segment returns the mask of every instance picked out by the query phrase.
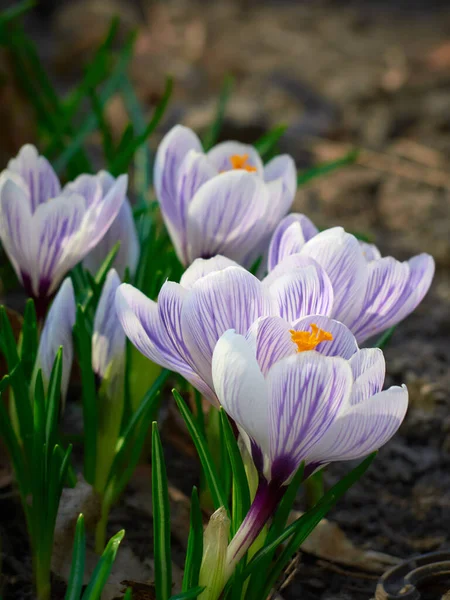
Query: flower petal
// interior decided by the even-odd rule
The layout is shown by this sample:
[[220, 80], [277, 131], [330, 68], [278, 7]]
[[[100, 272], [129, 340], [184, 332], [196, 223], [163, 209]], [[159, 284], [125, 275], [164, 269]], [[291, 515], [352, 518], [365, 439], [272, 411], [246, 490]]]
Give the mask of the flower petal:
[[351, 404], [357, 404], [369, 398], [382, 390], [384, 384], [386, 367], [383, 352], [377, 348], [367, 348], [360, 350], [351, 357], [349, 361], [353, 373], [354, 381], [351, 400]]
[[279, 155], [269, 161], [264, 168], [264, 178], [266, 182], [273, 181], [277, 179], [281, 179], [283, 184], [283, 193], [288, 203], [288, 198], [291, 205], [297, 189], [297, 173], [295, 163], [291, 156], [285, 154], [283, 155]]
[[62, 284], [51, 306], [46, 318], [40, 339], [35, 368], [35, 371], [42, 368], [42, 374], [45, 385], [48, 385], [54, 361], [59, 348], [63, 346], [63, 355], [61, 389], [62, 398], [64, 403], [67, 392], [73, 359], [73, 345], [72, 330], [75, 323], [76, 313], [76, 309], [73, 285], [70, 278], [66, 278]]
[[208, 258], [217, 254], [221, 254], [239, 262], [259, 244], [266, 231], [266, 225], [264, 219], [268, 203], [268, 192], [266, 186], [262, 180], [250, 173], [240, 170], [221, 174], [215, 177], [200, 187], [191, 202], [188, 211], [188, 253], [190, 262], [199, 257]]
[[268, 393], [266, 383], [250, 345], [243, 336], [236, 334], [233, 330], [229, 330], [221, 336], [214, 349], [212, 360], [212, 376], [215, 389], [221, 405], [257, 446], [261, 449], [263, 453], [267, 453], [269, 448], [268, 411]]
[[269, 412], [271, 477], [281, 483], [285, 483], [295, 473], [301, 462], [307, 458], [314, 447], [331, 427], [338, 414], [349, 402], [353, 380], [351, 369], [347, 361], [340, 358], [332, 358], [323, 356], [316, 351], [300, 353], [282, 360], [274, 365], [267, 376], [267, 383], [269, 390]]
[[280, 317], [274, 316], [268, 317], [262, 317], [254, 322], [247, 333], [246, 338], [254, 350], [258, 364], [263, 374], [266, 375], [273, 364], [286, 357], [297, 353], [297, 345], [292, 341], [292, 337], [290, 331], [291, 327], [289, 323]]
[[360, 246], [363, 252], [363, 254], [367, 262], [380, 259], [381, 258], [381, 254], [379, 250], [376, 245], [372, 244], [359, 240]]
[[92, 367], [95, 372], [102, 380], [114, 362], [114, 370], [118, 370], [124, 365], [125, 353], [125, 333], [117, 317], [115, 306], [115, 300], [116, 292], [121, 283], [119, 276], [115, 270], [111, 269], [108, 273], [104, 284], [95, 315], [92, 342]]
[[315, 259], [326, 271], [332, 283], [334, 292], [334, 299], [333, 316], [338, 320], [347, 324], [352, 322], [355, 315], [359, 314], [363, 301], [367, 285], [368, 273], [368, 266], [358, 241], [353, 235], [346, 233], [340, 226], [321, 232], [307, 242], [303, 248], [301, 254]]
[[233, 266], [237, 267], [239, 266], [236, 262], [221, 255], [217, 255], [208, 259], [199, 258], [194, 260], [192, 264], [187, 268], [181, 277], [180, 281], [180, 285], [187, 289], [191, 288], [197, 280], [213, 272], [220, 271], [228, 267]]
[[9, 161], [7, 170], [20, 176], [25, 183], [29, 192], [29, 198], [31, 214], [35, 211], [38, 206], [46, 201], [59, 195], [61, 190], [60, 182], [52, 167], [45, 157], [40, 156], [36, 148], [30, 144], [26, 144], [20, 150], [16, 158]]
[[253, 146], [234, 141], [227, 141], [218, 144], [211, 149], [207, 154], [207, 157], [219, 172], [224, 171], [228, 171], [232, 169], [232, 164], [230, 158], [235, 155], [241, 156], [248, 155], [247, 165], [257, 169], [255, 173], [261, 177], [263, 177], [264, 171], [264, 167], [258, 152]]
[[311, 453], [310, 461], [316, 463], [326, 463], [341, 460], [351, 460], [361, 458], [380, 448], [394, 435], [400, 426], [405, 416], [408, 404], [408, 392], [405, 385], [401, 387], [395, 386], [379, 393], [364, 401], [352, 406], [348, 411], [344, 411], [336, 420], [325, 436], [319, 442]]
[[182, 217], [178, 200], [178, 185], [180, 169], [183, 162], [190, 150], [194, 150], [197, 152], [202, 152], [202, 148], [201, 143], [197, 135], [190, 129], [181, 125], [177, 125], [168, 132], [161, 142], [156, 153], [154, 171], [154, 184], [156, 193], [166, 224], [170, 224], [172, 230], [171, 235], [175, 232], [181, 233], [182, 227]]
[[181, 319], [184, 340], [190, 351], [198, 372], [207, 383], [212, 383], [211, 374], [211, 361], [214, 348], [218, 340], [224, 332], [230, 329], [235, 329], [237, 333], [245, 335], [251, 325], [257, 318], [275, 313], [275, 309], [268, 294], [259, 280], [241, 267], [231, 267], [212, 273], [198, 280], [193, 286], [186, 298], [183, 307]]
[[430, 286], [434, 273], [434, 262], [431, 256], [423, 254], [412, 258], [409, 262], [400, 263], [391, 257], [386, 257], [368, 264], [369, 280], [364, 302], [359, 314], [355, 319], [352, 327], [358, 340], [362, 341], [387, 329], [400, 321], [413, 311], [423, 298]]
[[300, 319], [292, 325], [292, 329], [298, 331], [310, 331], [312, 323], [320, 328], [332, 334], [334, 340], [330, 341], [325, 341], [317, 345], [316, 351], [326, 356], [336, 356], [344, 358], [348, 360], [359, 350], [356, 340], [353, 334], [345, 325], [338, 321], [322, 315], [310, 315]]
[[305, 215], [295, 213], [287, 216], [279, 223], [272, 237], [269, 249], [268, 266], [269, 272], [273, 269], [287, 257], [300, 252], [306, 242], [312, 238], [319, 232], [315, 226]]
[[[304, 316], [314, 314], [330, 315], [332, 311], [334, 295], [330, 279], [324, 269], [314, 261], [296, 256], [294, 261], [285, 259], [294, 266], [289, 272], [281, 265], [270, 273], [269, 291], [276, 301], [279, 308], [279, 313], [281, 317], [290, 322], [295, 321]], [[305, 261], [304, 266], [300, 267], [301, 261]]]

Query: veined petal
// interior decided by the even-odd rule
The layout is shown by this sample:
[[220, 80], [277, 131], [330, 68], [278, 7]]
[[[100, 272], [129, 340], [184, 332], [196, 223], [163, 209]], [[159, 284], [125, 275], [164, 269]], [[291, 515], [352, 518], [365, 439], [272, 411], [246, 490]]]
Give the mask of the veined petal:
[[307, 241], [317, 235], [318, 230], [312, 222], [305, 215], [301, 214], [293, 213], [281, 220], [272, 237], [269, 248], [268, 265], [269, 272], [273, 269], [287, 257], [300, 252]]
[[230, 266], [239, 267], [238, 263], [226, 257], [219, 255], [217, 255], [208, 259], [199, 258], [194, 260], [190, 266], [185, 271], [181, 277], [180, 281], [180, 285], [187, 289], [191, 288], [197, 280], [213, 272], [220, 271]]
[[320, 440], [310, 454], [309, 461], [315, 463], [326, 463], [341, 460], [349, 460], [361, 458], [380, 448], [394, 435], [400, 426], [405, 416], [408, 404], [408, 392], [405, 385], [401, 387], [395, 386], [353, 406], [348, 411], [344, 411], [336, 420], [325, 436]]
[[349, 403], [353, 378], [348, 362], [340, 358], [326, 357], [313, 350], [285, 358], [273, 366], [267, 375], [267, 385], [269, 389], [269, 413], [271, 477], [284, 484], [294, 474], [301, 462], [307, 458], [314, 447], [327, 432], [339, 414]]
[[51, 165], [44, 156], [40, 156], [36, 148], [30, 144], [26, 144], [20, 150], [17, 157], [9, 161], [7, 170], [20, 176], [25, 183], [29, 193], [30, 212], [33, 213], [39, 205], [60, 194], [61, 188], [59, 180]]
[[363, 254], [367, 262], [380, 259], [381, 258], [381, 254], [379, 250], [376, 245], [372, 244], [359, 240], [360, 246], [363, 252]]
[[294, 161], [291, 156], [285, 154], [283, 155], [279, 155], [269, 161], [264, 168], [264, 178], [266, 182], [273, 181], [277, 179], [281, 179], [283, 186], [283, 193], [286, 198], [286, 202], [290, 202], [291, 205], [297, 189], [297, 173]]
[[332, 334], [333, 340], [319, 343], [316, 347], [316, 351], [326, 356], [334, 356], [349, 359], [359, 350], [356, 340], [352, 332], [342, 323], [334, 319], [321, 315], [308, 315], [293, 323], [292, 329], [296, 331], [310, 331], [312, 324], [316, 324], [319, 328]]
[[161, 207], [166, 223], [170, 223], [174, 231], [181, 232], [182, 226], [182, 216], [180, 213], [180, 205], [178, 199], [178, 184], [181, 165], [191, 149], [197, 152], [202, 152], [202, 148], [201, 143], [197, 135], [190, 129], [181, 125], [177, 125], [168, 132], [161, 142], [156, 153], [154, 172], [154, 182], [156, 194]]
[[224, 332], [230, 329], [235, 329], [236, 333], [245, 335], [251, 325], [258, 317], [274, 314], [275, 310], [270, 297], [259, 280], [241, 267], [229, 267], [223, 270], [211, 273], [200, 279], [195, 283], [185, 299], [181, 317], [181, 323], [184, 339], [190, 351], [197, 370], [203, 379], [208, 383], [212, 382], [211, 375], [211, 361], [214, 348], [218, 340]]
[[119, 370], [124, 366], [125, 352], [125, 343], [126, 339], [124, 331], [117, 317], [115, 306], [115, 300], [116, 292], [121, 283], [119, 276], [115, 270], [111, 269], [106, 278], [99, 301], [96, 312], [94, 322], [94, 328], [92, 340], [92, 367], [95, 372], [102, 380], [113, 363], [115, 372]]
[[102, 181], [99, 175], [87, 174], [81, 174], [72, 181], [66, 184], [63, 189], [62, 194], [69, 196], [76, 194], [82, 196], [84, 200], [86, 209], [100, 202], [103, 197]]
[[246, 338], [253, 349], [261, 371], [265, 376], [273, 364], [286, 357], [297, 353], [297, 346], [292, 340], [292, 336], [290, 331], [291, 325], [283, 319], [277, 316], [271, 316], [267, 317], [262, 317], [253, 323], [247, 333]]
[[188, 253], [190, 262], [199, 257], [207, 258], [218, 254], [222, 254], [240, 263], [260, 242], [266, 231], [265, 216], [269, 199], [267, 187], [261, 179], [252, 174], [242, 170], [236, 170], [216, 176], [200, 187], [189, 205], [187, 229], [188, 235]]
[[23, 188], [10, 179], [6, 179], [2, 185], [0, 194], [0, 237], [4, 248], [21, 282], [23, 273], [30, 277], [33, 271], [35, 256], [35, 232], [32, 226], [32, 215], [28, 199]]
[[234, 141], [228, 141], [217, 144], [207, 153], [207, 157], [219, 172], [232, 170], [233, 167], [231, 159], [232, 156], [242, 156], [249, 155], [245, 165], [256, 168], [256, 174], [263, 178], [264, 172], [264, 167], [258, 152], [253, 146]]
[[68, 388], [73, 359], [73, 347], [72, 330], [75, 323], [76, 313], [76, 309], [73, 285], [70, 278], [66, 278], [62, 284], [53, 302], [47, 315], [40, 339], [35, 368], [35, 371], [42, 368], [42, 374], [45, 385], [48, 385], [54, 361], [59, 348], [63, 346], [63, 354], [61, 390], [63, 401], [64, 401]]
[[429, 255], [423, 254], [403, 263], [397, 261], [391, 257], [386, 257], [368, 264], [369, 280], [362, 308], [359, 314], [355, 319], [352, 327], [358, 340], [362, 341], [396, 324], [412, 312], [428, 290], [434, 273], [434, 261]]
[[386, 367], [383, 352], [377, 348], [365, 348], [357, 352], [350, 358], [349, 363], [352, 369], [354, 380], [352, 391], [351, 404], [357, 404], [369, 398], [382, 390], [384, 384]]
[[250, 345], [243, 336], [236, 334], [233, 330], [229, 330], [221, 336], [214, 349], [212, 360], [212, 376], [215, 389], [221, 405], [225, 410], [245, 432], [254, 443], [260, 448], [263, 453], [268, 453], [269, 447], [268, 404], [268, 393], [266, 383]]
[[272, 282], [269, 286], [269, 291], [276, 301], [279, 308], [279, 315], [289, 322], [293, 322], [304, 316], [315, 314], [331, 315], [334, 297], [331, 282], [325, 270], [316, 263], [311, 262], [303, 267], [294, 269], [288, 272], [277, 269], [282, 275], [276, 276], [277, 268], [270, 274]]
[[321, 232], [307, 242], [300, 253], [315, 259], [326, 271], [332, 283], [334, 292], [334, 299], [333, 316], [344, 323], [349, 324], [353, 321], [355, 315], [359, 314], [363, 302], [368, 280], [368, 266], [358, 241], [353, 235], [346, 233], [340, 226]]

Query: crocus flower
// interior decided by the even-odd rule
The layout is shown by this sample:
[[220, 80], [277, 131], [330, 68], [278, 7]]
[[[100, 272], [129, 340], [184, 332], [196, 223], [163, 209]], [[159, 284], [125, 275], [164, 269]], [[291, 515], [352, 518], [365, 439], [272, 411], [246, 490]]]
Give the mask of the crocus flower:
[[310, 314], [329, 314], [333, 303], [333, 294], [330, 281], [323, 269], [311, 259], [300, 259], [288, 274], [281, 269], [272, 273], [263, 283], [245, 269], [228, 258], [218, 256], [211, 259], [197, 259], [184, 273], [179, 283], [167, 282], [162, 286], [157, 302], [152, 301], [130, 284], [122, 284], [119, 288], [116, 297], [117, 314], [127, 336], [140, 352], [159, 365], [179, 373], [213, 403], [218, 405], [212, 382], [211, 363], [214, 348], [221, 335], [231, 327], [241, 334], [246, 334], [251, 325], [261, 316], [280, 315], [289, 320], [295, 314], [296, 318]]
[[35, 146], [27, 145], [22, 148], [17, 157], [9, 162], [7, 169], [2, 172], [0, 179], [0, 237], [4, 248], [19, 278], [29, 295], [35, 298], [38, 313], [44, 312], [49, 298], [53, 295], [65, 274], [87, 255], [92, 248], [101, 240], [118, 213], [125, 198], [127, 183], [127, 175], [120, 176], [105, 194], [102, 184], [103, 175], [82, 175], [62, 189], [58, 178], [48, 161], [37, 153]]
[[384, 445], [398, 429], [406, 413], [408, 398], [406, 387], [393, 387], [381, 392], [385, 376], [385, 364], [382, 351], [374, 348], [359, 349], [355, 338], [345, 325], [328, 317], [313, 315], [299, 320], [295, 326], [278, 317], [266, 317], [256, 322], [245, 338], [230, 330], [221, 337], [215, 348], [212, 363], [212, 373], [215, 390], [223, 408], [235, 421], [251, 453], [261, 479], [252, 507], [228, 549], [228, 575], [246, 551], [276, 508], [289, 482], [301, 464], [305, 464], [305, 477], [328, 463], [364, 457]]
[[55, 297], [45, 320], [39, 344], [35, 366], [35, 373], [41, 368], [44, 385], [47, 389], [49, 383], [54, 361], [59, 348], [63, 348], [61, 392], [63, 404], [67, 393], [73, 358], [73, 344], [72, 331], [76, 317], [76, 307], [73, 286], [71, 279], [66, 277]]
[[207, 258], [220, 254], [228, 257], [249, 268], [263, 252], [273, 231], [281, 219], [290, 209], [296, 191], [296, 169], [292, 158], [287, 155], [279, 155], [264, 166], [255, 147], [232, 141], [220, 143], [205, 154], [198, 136], [191, 130], [178, 124], [163, 139], [157, 151], [154, 174], [155, 188], [163, 217], [180, 261], [185, 265], [192, 263], [195, 258]]
[[269, 271], [284, 263], [287, 257], [296, 256], [313, 259], [323, 267], [332, 282], [334, 294], [333, 317], [346, 324], [352, 331], [360, 343], [398, 323], [411, 313], [422, 300], [429, 288], [434, 274], [434, 260], [429, 254], [420, 254], [402, 263], [391, 257], [382, 257], [376, 246], [360, 241], [340, 227], [332, 228], [319, 233], [317, 229], [308, 218], [300, 214], [291, 214], [281, 221], [273, 235], [269, 248], [268, 267]]
[[[82, 263], [94, 276], [102, 265], [106, 257], [119, 240], [120, 247], [114, 260], [113, 265], [121, 278], [123, 278], [128, 267], [131, 275], [134, 275], [138, 263], [140, 250], [137, 232], [131, 207], [128, 198], [125, 199], [116, 217], [107, 231], [101, 240], [89, 253]], [[115, 184], [116, 180], [109, 173], [102, 171], [98, 175], [102, 188], [103, 194], [106, 195]]]

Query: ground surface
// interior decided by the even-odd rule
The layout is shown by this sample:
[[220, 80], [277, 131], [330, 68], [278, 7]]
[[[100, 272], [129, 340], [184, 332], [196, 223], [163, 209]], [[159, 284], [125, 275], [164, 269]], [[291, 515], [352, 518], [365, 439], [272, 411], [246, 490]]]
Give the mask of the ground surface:
[[[290, 126], [281, 146], [296, 158], [299, 168], [337, 157], [354, 145], [362, 149], [358, 164], [313, 182], [299, 192], [295, 208], [306, 213], [321, 226], [339, 225], [371, 235], [382, 251], [403, 258], [424, 251], [434, 254], [438, 268], [433, 288], [419, 310], [397, 329], [386, 352], [389, 384], [406, 382], [410, 390], [411, 408], [400, 433], [381, 452], [367, 474], [329, 515], [359, 548], [405, 558], [417, 553], [450, 547], [450, 159], [450, 11], [444, 2], [266, 2], [167, 2], [155, 5], [86, 0], [62, 4], [47, 22], [32, 18], [29, 25], [62, 88], [77, 77], [77, 69], [102, 36], [111, 14], [118, 9], [124, 17], [124, 29], [137, 25], [141, 28], [132, 74], [141, 98], [149, 104], [160, 95], [167, 70], [175, 76], [176, 92], [167, 124], [181, 121], [201, 130], [211, 120], [224, 73], [231, 72], [237, 79], [222, 135], [251, 142], [270, 127], [282, 121]], [[298, 557], [290, 583], [280, 592], [285, 600], [366, 600], [373, 595], [378, 574], [348, 568], [335, 560], [324, 560], [307, 553]], [[114, 512], [111, 533], [125, 525], [129, 541], [141, 558], [149, 553], [150, 518], [140, 502], [130, 500]], [[170, 475], [173, 485], [187, 493], [196, 478], [195, 461], [171, 449]], [[0, 151], [6, 156], [28, 137], [26, 104], [20, 126], [7, 129]], [[119, 132], [125, 118], [120, 100], [110, 105], [109, 114]], [[348, 467], [336, 466], [327, 471], [326, 484], [332, 484]], [[3, 551], [8, 552], [14, 532], [9, 524]], [[9, 116], [12, 107], [3, 105], [0, 110]], [[10, 559], [6, 566], [13, 573], [15, 568]]]

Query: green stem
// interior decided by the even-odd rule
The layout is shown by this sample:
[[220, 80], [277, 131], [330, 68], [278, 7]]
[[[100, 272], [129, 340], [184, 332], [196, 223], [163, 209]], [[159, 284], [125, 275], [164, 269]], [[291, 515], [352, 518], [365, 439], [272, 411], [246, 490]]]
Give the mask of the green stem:
[[51, 587], [50, 578], [50, 570], [51, 554], [41, 553], [34, 555], [34, 566], [36, 587], [37, 599], [40, 600], [50, 600]]
[[106, 538], [107, 526], [109, 514], [110, 507], [106, 505], [106, 504], [103, 500], [102, 503], [101, 515], [100, 519], [97, 523], [95, 531], [95, 552], [100, 555], [104, 551], [106, 543]]
[[322, 470], [315, 473], [308, 478], [305, 482], [306, 499], [307, 507], [311, 508], [316, 505], [323, 496], [325, 492], [324, 485], [323, 474]]

